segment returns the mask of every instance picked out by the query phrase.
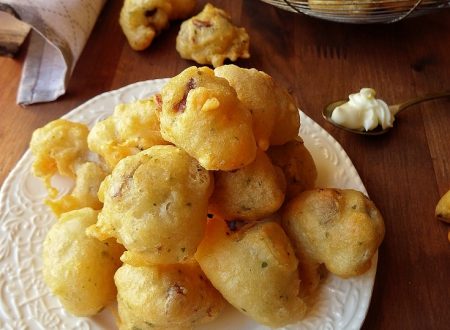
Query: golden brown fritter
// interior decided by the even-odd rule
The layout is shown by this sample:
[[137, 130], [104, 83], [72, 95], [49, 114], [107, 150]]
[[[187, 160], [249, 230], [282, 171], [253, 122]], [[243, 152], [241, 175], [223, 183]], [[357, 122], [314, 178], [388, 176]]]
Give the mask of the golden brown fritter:
[[77, 123], [62, 119], [58, 119], [50, 122], [43, 127], [35, 130], [32, 135], [30, 144], [30, 148], [35, 158], [33, 164], [33, 174], [37, 177], [43, 179], [50, 196], [52, 198], [56, 197], [58, 191], [51, 186], [51, 178], [56, 174], [74, 178], [77, 166], [84, 162], [87, 156], [88, 150], [87, 145], [88, 127], [83, 124]]
[[185, 59], [190, 59], [200, 64], [211, 64], [215, 67], [222, 65], [226, 58], [235, 61], [239, 58], [249, 58], [249, 37], [245, 29], [234, 26], [231, 21], [231, 18], [224, 10], [217, 8], [210, 4], [206, 4], [201, 13], [182, 23], [176, 42], [176, 48], [181, 57]]
[[96, 314], [104, 307], [115, 299], [116, 291], [113, 278], [114, 274], [121, 263], [119, 258], [124, 248], [112, 240], [101, 242], [97, 239], [86, 236], [85, 229], [96, 222], [98, 212], [88, 208], [81, 209], [62, 214], [58, 222], [54, 224], [48, 233], [43, 244], [43, 274], [44, 280], [52, 292], [60, 301], [66, 310], [77, 316], [88, 316]]
[[245, 225], [242, 221], [226, 221], [218, 218], [208, 221], [206, 234], [195, 255], [196, 259], [211, 282], [231, 305], [240, 311], [260, 323], [274, 327], [286, 325], [303, 318], [307, 307], [299, 296], [299, 279], [297, 271], [298, 262], [295, 256], [291, 243], [279, 224], [271, 221], [253, 222], [249, 225]]
[[353, 190], [345, 190], [328, 188], [305, 191], [293, 198], [284, 208], [282, 215], [282, 225], [292, 242], [299, 257], [304, 255], [312, 261], [325, 264], [326, 268], [332, 273], [345, 278], [362, 274], [370, 268], [372, 259], [384, 237], [384, 224], [382, 216], [373, 203], [363, 193]]
[[252, 113], [253, 129], [256, 141], [259, 148], [264, 151], [272, 144], [283, 144], [297, 137], [300, 125], [299, 113], [292, 96], [274, 82], [272, 78], [264, 72], [252, 69], [241, 68], [235, 65], [225, 65], [214, 69], [215, 75], [226, 79], [236, 91], [239, 99]]
[[88, 136], [88, 145], [90, 150], [98, 154], [104, 159], [111, 171], [116, 166], [117, 162], [126, 157], [132, 155], [156, 145], [170, 144], [161, 137], [159, 119], [157, 113], [158, 104], [155, 96], [148, 99], [138, 100], [134, 102], [126, 104], [120, 104], [116, 106], [113, 114], [106, 119], [95, 124]]
[[63, 213], [82, 208], [89, 207], [95, 210], [101, 209], [103, 205], [99, 200], [97, 195], [101, 182], [103, 181], [107, 174], [98, 164], [91, 162], [86, 162], [78, 167], [76, 171], [76, 179], [74, 188], [71, 193], [57, 200], [46, 200], [45, 203], [50, 207], [54, 214], [58, 217]]
[[184, 19], [192, 13], [196, 5], [196, 0], [125, 0], [120, 13], [119, 23], [131, 47], [135, 50], [143, 50], [149, 47], [155, 37], [160, 34], [162, 30], [168, 27], [170, 20]]
[[165, 0], [125, 0], [120, 13], [119, 23], [127, 39], [130, 46], [135, 50], [143, 50], [149, 47], [155, 37], [164, 29], [169, 25], [170, 2]]
[[225, 305], [225, 301], [220, 294], [211, 284], [195, 261], [191, 261], [186, 263], [135, 267], [125, 264], [117, 271], [115, 277], [118, 293], [118, 305], [120, 321], [120, 328], [129, 330], [136, 329], [190, 329], [194, 326], [214, 320], [221, 311]]
[[270, 139], [270, 145], [281, 145], [286, 143], [291, 140], [295, 139], [299, 135], [300, 121], [300, 117], [299, 110], [293, 96], [285, 89], [280, 86], [275, 85], [274, 96], [278, 105], [278, 115], [276, 118]]
[[128, 251], [123, 255], [123, 260], [130, 264], [146, 262], [150, 264], [159, 263], [170, 263], [183, 261], [192, 256], [203, 236], [206, 224], [208, 198], [211, 194], [213, 186], [210, 174], [185, 152], [177, 147], [169, 146], [155, 146], [120, 161], [109, 176], [102, 183], [99, 193], [100, 200], [104, 202], [104, 206], [99, 215], [97, 224], [89, 229], [89, 234], [102, 239], [113, 237], [123, 244]]
[[210, 200], [210, 209], [213, 213], [217, 214], [226, 219], [256, 220], [266, 217], [275, 212], [280, 208], [284, 200], [286, 186], [286, 182], [283, 174], [279, 167], [273, 166], [268, 156], [262, 151], [258, 150], [255, 160], [250, 164], [238, 170], [226, 172], [222, 171], [215, 172], [215, 188]]
[[162, 111], [160, 115], [161, 134], [164, 139], [173, 143], [184, 150], [198, 161], [206, 170], [233, 170], [245, 166], [254, 160], [256, 153], [256, 145], [252, 128], [252, 120], [250, 112], [239, 100], [235, 91], [224, 78], [214, 77], [214, 71], [206, 67], [199, 68], [195, 67], [190, 67], [171, 79], [164, 87], [161, 93], [162, 101]]
[[450, 190], [442, 196], [437, 205], [435, 211], [435, 215], [440, 219], [443, 221], [450, 223]]
[[287, 182], [286, 199], [288, 200], [305, 190], [313, 189], [314, 187], [317, 176], [317, 171], [316, 166], [312, 157], [308, 150], [305, 146], [302, 139], [299, 136], [298, 138], [280, 146], [271, 146], [267, 152], [273, 164], [282, 169]]

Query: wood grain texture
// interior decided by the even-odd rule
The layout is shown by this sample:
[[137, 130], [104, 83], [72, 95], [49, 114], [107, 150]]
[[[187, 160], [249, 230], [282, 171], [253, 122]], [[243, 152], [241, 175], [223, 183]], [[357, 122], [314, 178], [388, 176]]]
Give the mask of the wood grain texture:
[[[450, 296], [450, 247], [447, 238], [448, 227], [434, 218], [434, 208], [440, 196], [450, 188], [450, 99], [423, 103], [399, 115], [393, 131], [385, 136], [366, 138], [341, 131], [324, 122], [321, 117], [321, 109], [332, 100], [340, 99], [363, 87], [374, 87], [389, 104], [428, 92], [450, 89], [450, 10], [404, 21], [391, 25], [347, 25], [327, 22], [283, 11], [258, 1], [210, 1], [227, 10], [237, 24], [247, 28], [251, 39], [251, 59], [237, 61], [238, 65], [257, 68], [267, 72], [292, 92], [302, 110], [320, 124], [341, 143], [358, 170], [371, 197], [384, 215], [386, 226], [386, 238], [380, 250], [378, 271], [372, 301], [363, 329], [448, 329], [450, 318], [447, 307]], [[138, 81], [172, 76], [194, 63], [180, 58], [175, 50], [175, 40], [180, 23], [174, 23], [157, 38], [149, 49], [137, 53], [128, 46], [117, 22], [121, 1], [108, 1], [76, 67], [66, 95], [55, 102], [21, 108], [15, 102], [21, 69], [26, 53], [23, 49], [16, 59], [0, 58], [0, 184], [27, 148], [32, 131], [59, 117], [97, 94]], [[200, 1], [199, 9], [206, 1]]]

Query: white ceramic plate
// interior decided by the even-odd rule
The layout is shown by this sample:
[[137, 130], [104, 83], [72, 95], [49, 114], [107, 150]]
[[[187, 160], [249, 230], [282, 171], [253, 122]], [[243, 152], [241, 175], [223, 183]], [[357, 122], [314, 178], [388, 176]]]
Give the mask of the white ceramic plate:
[[[41, 274], [41, 253], [42, 243], [48, 230], [55, 220], [51, 213], [43, 203], [46, 193], [42, 183], [31, 174], [32, 155], [28, 150], [9, 175], [0, 191], [0, 329], [20, 330], [25, 329], [115, 329], [114, 321], [111, 313], [107, 309], [94, 318], [77, 318], [66, 313], [58, 302], [50, 293], [43, 282]], [[377, 256], [375, 256], [372, 268], [362, 276], [344, 280], [334, 276], [329, 276], [321, 289], [316, 303], [303, 321], [297, 324], [286, 327], [286, 329], [359, 329], [366, 315], [372, 291], [376, 269]], [[343, 149], [332, 137], [310, 118], [301, 112], [301, 127], [300, 134], [312, 154], [318, 169], [317, 187], [325, 187], [352, 188], [367, 193], [356, 170]], [[136, 83], [112, 92], [101, 94], [67, 114], [64, 118], [91, 125], [111, 114], [116, 104], [129, 102], [149, 96], [159, 91], [167, 80], [163, 79]], [[198, 328], [202, 330], [210, 329], [219, 330], [260, 330], [269, 328], [257, 324], [230, 307], [214, 322]], [[56, 184], [66, 192], [72, 187], [69, 181], [61, 180]]]

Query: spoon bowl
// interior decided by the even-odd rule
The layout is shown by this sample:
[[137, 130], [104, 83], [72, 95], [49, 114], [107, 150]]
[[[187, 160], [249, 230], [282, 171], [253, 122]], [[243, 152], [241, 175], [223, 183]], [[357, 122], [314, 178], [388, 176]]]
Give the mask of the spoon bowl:
[[[348, 100], [339, 100], [326, 105], [322, 112], [322, 115], [324, 119], [333, 125], [348, 132], [361, 135], [365, 135], [369, 136], [380, 135], [387, 133], [387, 132], [394, 127], [386, 127], [384, 130], [379, 124], [375, 129], [367, 131], [349, 128], [341, 125], [332, 120], [331, 116], [336, 107], [348, 102]], [[405, 109], [411, 106], [421, 102], [442, 98], [450, 97], [450, 90], [442, 92], [424, 95], [401, 103], [389, 106], [389, 109], [393, 117]]]

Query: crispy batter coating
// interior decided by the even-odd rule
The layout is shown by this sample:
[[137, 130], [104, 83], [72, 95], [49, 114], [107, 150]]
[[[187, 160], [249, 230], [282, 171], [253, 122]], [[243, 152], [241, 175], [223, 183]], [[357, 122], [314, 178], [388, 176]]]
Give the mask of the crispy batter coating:
[[121, 104], [117, 105], [112, 116], [95, 124], [88, 136], [88, 143], [89, 149], [103, 157], [111, 171], [115, 167], [118, 161], [130, 155], [133, 155], [154, 145], [170, 144], [162, 138], [160, 133], [159, 120], [157, 113], [158, 104], [155, 100], [156, 96], [148, 99], [140, 100], [127, 104]]
[[300, 114], [293, 96], [285, 89], [280, 86], [276, 86], [274, 92], [275, 97], [278, 105], [278, 115], [276, 118], [270, 139], [270, 145], [281, 145], [286, 143], [291, 140], [295, 139], [299, 135], [300, 121]]
[[313, 189], [317, 178], [317, 170], [313, 159], [307, 148], [305, 146], [302, 139], [299, 136], [298, 138], [280, 146], [271, 146], [267, 152], [273, 164], [281, 168], [285, 176], [287, 184], [286, 197], [287, 200], [297, 195], [301, 192], [306, 190]]
[[323, 263], [330, 272], [345, 278], [362, 274], [370, 268], [372, 258], [384, 238], [384, 223], [380, 213], [372, 201], [360, 192], [353, 190], [344, 190], [327, 188], [304, 191], [289, 202], [285, 207], [282, 214], [282, 225], [292, 242], [300, 259], [303, 254], [311, 260], [319, 263]]
[[191, 329], [196, 325], [212, 321], [219, 315], [225, 305], [225, 301], [217, 290], [213, 287], [196, 262], [192, 261], [187, 263], [146, 266], [137, 267], [125, 264], [117, 271], [115, 277], [118, 293], [118, 304], [121, 330], [144, 329]]
[[249, 58], [249, 37], [245, 29], [234, 26], [231, 21], [231, 18], [224, 10], [217, 8], [210, 4], [206, 4], [201, 13], [182, 23], [179, 33], [176, 40], [176, 49], [182, 58], [193, 60], [200, 64], [211, 64], [215, 67], [222, 65], [227, 58], [234, 62], [239, 58]]
[[203, 236], [206, 223], [207, 204], [213, 188], [212, 179], [209, 173], [184, 151], [174, 146], [154, 146], [140, 153], [126, 158], [119, 162], [110, 176], [105, 179], [100, 187], [99, 196], [100, 200], [104, 202], [104, 206], [99, 215], [97, 224], [89, 229], [88, 233], [102, 240], [113, 236], [129, 250], [123, 255], [123, 261], [132, 264], [146, 262], [150, 264], [159, 263], [170, 263], [182, 261], [193, 255]]
[[252, 163], [240, 169], [229, 172], [220, 171], [215, 173], [215, 188], [210, 200], [210, 210], [215, 214], [227, 219], [257, 220], [270, 215], [278, 210], [281, 206], [284, 200], [286, 186], [286, 182], [283, 173], [279, 167], [273, 166], [268, 156], [262, 151], [258, 150], [256, 158]]
[[45, 203], [50, 207], [54, 214], [58, 217], [63, 213], [82, 208], [89, 207], [95, 210], [101, 209], [103, 205], [99, 200], [97, 195], [101, 182], [103, 181], [107, 174], [98, 164], [91, 162], [86, 162], [78, 167], [76, 171], [76, 178], [75, 185], [71, 193], [57, 200], [46, 200]]
[[43, 244], [43, 274], [44, 280], [52, 292], [60, 301], [66, 310], [77, 316], [88, 316], [96, 314], [106, 305], [110, 303], [115, 299], [116, 293], [113, 277], [117, 269], [121, 264], [119, 258], [124, 248], [112, 240], [101, 242], [94, 238], [86, 236], [85, 229], [96, 222], [98, 212], [88, 208], [84, 208], [63, 214], [58, 222], [54, 224], [48, 233]]
[[270, 142], [270, 138], [278, 112], [277, 111], [277, 101], [274, 95], [274, 83], [271, 77], [264, 72], [253, 69], [249, 69], [241, 68], [235, 65], [225, 65], [219, 67], [214, 70], [216, 76], [225, 78], [236, 91], [239, 99], [252, 113], [253, 129], [256, 141], [259, 148], [264, 151], [269, 147]]
[[122, 8], [120, 14], [119, 22], [124, 33], [131, 47], [135, 50], [144, 50], [150, 45], [155, 37], [164, 29], [168, 27], [170, 20], [183, 19], [189, 16], [195, 8], [196, 4], [196, 0], [125, 0]]
[[171, 79], [164, 87], [161, 93], [162, 99], [162, 111], [160, 115], [160, 125], [163, 138], [186, 150], [191, 156], [198, 160], [203, 167], [208, 170], [233, 170], [245, 166], [254, 160], [256, 153], [256, 145], [252, 128], [252, 120], [250, 112], [238, 99], [235, 91], [224, 78], [214, 77], [214, 71], [206, 67], [199, 68], [195, 67], [190, 67]]
[[155, 37], [165, 28], [169, 25], [170, 2], [165, 0], [125, 0], [120, 13], [119, 23], [131, 47], [135, 50], [144, 50], [150, 45]]
[[317, 262], [312, 260], [305, 255], [301, 255], [298, 251], [295, 251], [297, 257], [299, 261], [298, 270], [300, 281], [300, 292], [299, 296], [308, 304], [315, 298], [315, 294], [320, 285], [322, 280], [326, 277], [326, 269], [324, 269], [323, 265]]
[[435, 215], [440, 219], [443, 221], [450, 223], [450, 190], [442, 196], [437, 205], [435, 211]]
[[88, 152], [87, 143], [88, 129], [86, 125], [62, 119], [58, 119], [51, 122], [33, 132], [30, 144], [30, 148], [35, 158], [32, 169], [35, 176], [43, 179], [50, 197], [55, 198], [58, 192], [55, 188], [51, 186], [51, 179], [56, 173], [70, 177], [75, 177], [76, 167], [85, 161]]
[[299, 129], [300, 123], [299, 113], [292, 96], [274, 83], [273, 79], [264, 72], [252, 69], [241, 68], [235, 65], [225, 65], [219, 67], [214, 70], [216, 76], [225, 78], [236, 91], [239, 99], [252, 113], [254, 135], [259, 148], [264, 151], [272, 144], [282, 144], [297, 137]]
[[297, 260], [288, 238], [278, 223], [269, 221], [253, 222], [249, 225], [242, 225], [242, 221], [227, 221], [216, 218], [208, 222], [206, 235], [194, 256], [215, 288], [219, 290], [225, 299], [237, 309], [260, 323], [273, 327], [283, 326], [296, 321], [304, 317], [306, 310], [306, 305], [299, 296], [299, 280], [297, 270]]

